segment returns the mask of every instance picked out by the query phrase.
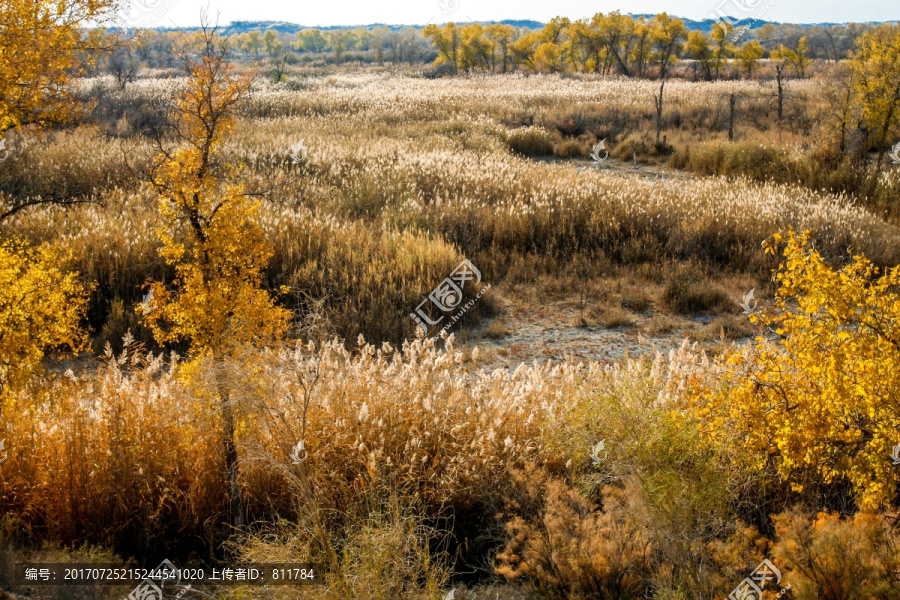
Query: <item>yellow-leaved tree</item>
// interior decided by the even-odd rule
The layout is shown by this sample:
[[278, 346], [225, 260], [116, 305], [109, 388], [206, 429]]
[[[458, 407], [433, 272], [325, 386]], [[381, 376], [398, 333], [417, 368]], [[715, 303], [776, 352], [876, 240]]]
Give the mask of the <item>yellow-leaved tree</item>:
[[102, 31], [96, 27], [108, 21], [119, 4], [119, 0], [69, 0], [62, 2], [47, 0], [1, 0], [0, 5], [0, 137], [10, 128], [35, 123], [41, 125], [63, 119], [69, 115], [74, 105], [68, 84], [73, 76], [78, 75], [101, 44]]
[[762, 324], [777, 338], [773, 341], [759, 337], [756, 346], [730, 354], [724, 381], [709, 385], [698, 394], [695, 407], [706, 434], [728, 439], [736, 451], [750, 451], [760, 468], [769, 462], [798, 491], [813, 479], [829, 484], [841, 481], [850, 482], [860, 508], [873, 509], [893, 500], [897, 492], [898, 472], [890, 455], [900, 441], [900, 266], [883, 272], [859, 254], [843, 268], [832, 268], [812, 246], [807, 234], [790, 233], [785, 240], [778, 236], [766, 249], [774, 254], [782, 241], [784, 261], [775, 276], [778, 287], [774, 311], [752, 314], [751, 319]]
[[461, 41], [461, 37], [460, 30], [452, 23], [447, 23], [442, 29], [433, 24], [429, 24], [423, 31], [423, 36], [431, 40], [434, 44], [438, 52], [438, 56], [434, 62], [434, 66], [438, 67], [445, 64], [450, 66], [453, 74], [457, 74], [459, 53]]
[[77, 274], [63, 272], [60, 267], [66, 262], [66, 257], [50, 247], [30, 248], [20, 243], [8, 242], [0, 245], [0, 410], [9, 391], [23, 385], [40, 366], [47, 351], [57, 348], [80, 349], [86, 345], [86, 340], [79, 327], [79, 322], [84, 315], [88, 290], [78, 281]]
[[893, 142], [891, 136], [900, 132], [900, 26], [896, 25], [884, 24], [864, 33], [859, 39], [851, 56], [850, 66], [854, 76], [853, 80], [865, 124], [869, 133], [869, 142], [879, 151], [875, 170], [880, 171], [883, 163], [884, 151], [889, 142]]
[[264, 270], [274, 252], [256, 218], [259, 202], [245, 193], [242, 184], [231, 181], [235, 168], [219, 161], [220, 143], [233, 127], [233, 109], [248, 93], [252, 79], [235, 75], [227, 61], [227, 50], [214, 30], [204, 27], [201, 32], [201, 53], [197, 62], [184, 55], [191, 73], [186, 88], [176, 99], [172, 123], [181, 146], [161, 153], [152, 166], [148, 181], [159, 194], [159, 210], [164, 224], [159, 232], [163, 245], [161, 254], [175, 270], [175, 279], [168, 288], [163, 282], [151, 283], [152, 298], [138, 308], [159, 343], [188, 341], [194, 365], [211, 359], [216, 369], [216, 397], [223, 421], [223, 445], [233, 522], [238, 527], [244, 520], [238, 485], [238, 466], [233, 408], [223, 371], [223, 362], [241, 346], [267, 343], [282, 336], [289, 323], [289, 312], [276, 306], [273, 296], [262, 287]]
[[[89, 50], [99, 48], [100, 30], [84, 30], [86, 23], [99, 24], [108, 19], [117, 6], [117, 0], [69, 0], [62, 2], [43, 0], [0, 0], [0, 143], [4, 143], [7, 130], [27, 125], [42, 126], [71, 116], [74, 104], [68, 83], [91, 58]], [[76, 273], [64, 273], [65, 255], [49, 247], [33, 248], [14, 240], [5, 240], [0, 246], [0, 408], [10, 389], [23, 385], [40, 366], [47, 350], [59, 348], [80, 349], [86, 342], [78, 324], [86, 311], [87, 291], [78, 281]], [[67, 202], [68, 198], [34, 199], [6, 197], [0, 213], [0, 220], [8, 218], [26, 206], [49, 201]]]

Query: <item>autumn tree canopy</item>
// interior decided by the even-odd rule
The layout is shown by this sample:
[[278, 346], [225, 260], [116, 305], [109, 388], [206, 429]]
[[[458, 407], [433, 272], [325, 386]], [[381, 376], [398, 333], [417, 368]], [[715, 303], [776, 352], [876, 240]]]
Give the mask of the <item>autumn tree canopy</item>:
[[852, 56], [851, 66], [864, 120], [869, 131], [872, 145], [880, 150], [877, 165], [880, 169], [883, 159], [882, 151], [894, 132], [900, 131], [900, 26], [886, 24], [862, 35]]
[[[99, 47], [102, 33], [96, 26], [108, 23], [119, 4], [119, 0], [0, 0], [0, 135], [8, 129], [28, 124], [45, 124], [63, 119], [71, 113], [72, 99], [67, 85], [72, 77], [79, 74], [91, 57], [91, 50]], [[89, 31], [88, 25], [96, 27]]]
[[86, 310], [88, 288], [78, 281], [77, 273], [66, 273], [60, 268], [66, 261], [65, 253], [51, 247], [29, 248], [19, 242], [6, 242], [0, 246], [0, 407], [6, 392], [25, 383], [33, 373], [41, 368], [41, 362], [47, 351], [56, 348], [82, 349], [87, 341], [78, 325]]
[[286, 328], [287, 312], [274, 306], [273, 298], [262, 287], [263, 272], [273, 251], [256, 219], [259, 203], [245, 194], [242, 184], [228, 180], [234, 168], [217, 160], [220, 144], [234, 126], [234, 108], [248, 94], [252, 78], [235, 75], [214, 32], [203, 30], [201, 59], [189, 64], [191, 74], [186, 88], [176, 100], [173, 123], [182, 147], [160, 153], [150, 173], [149, 183], [160, 195], [160, 213], [165, 224], [159, 233], [163, 244], [162, 255], [175, 269], [177, 275], [173, 291], [160, 282], [153, 283], [155, 309], [146, 313], [145, 318], [160, 343], [187, 340], [196, 356], [223, 350], [231, 344], [262, 342], [280, 336]]
[[871, 509], [889, 503], [896, 497], [898, 478], [890, 457], [900, 426], [900, 372], [896, 369], [900, 359], [900, 266], [882, 271], [860, 254], [842, 268], [835, 269], [813, 248], [808, 235], [790, 234], [784, 242], [783, 262], [774, 279], [778, 287], [774, 311], [751, 315], [778, 337], [771, 341], [761, 337], [755, 347], [730, 354], [725, 378], [699, 394], [696, 406], [704, 430], [711, 436], [731, 438], [733, 446], [751, 454], [761, 467], [769, 464], [799, 492], [814, 475], [826, 483], [848, 481], [861, 507]]

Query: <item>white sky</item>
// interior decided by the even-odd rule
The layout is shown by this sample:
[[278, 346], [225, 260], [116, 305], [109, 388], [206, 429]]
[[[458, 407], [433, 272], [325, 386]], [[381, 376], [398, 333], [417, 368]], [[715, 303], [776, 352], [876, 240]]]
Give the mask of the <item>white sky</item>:
[[220, 25], [239, 20], [261, 20], [284, 21], [308, 26], [357, 25], [376, 23], [421, 25], [430, 22], [442, 23], [451, 20], [457, 22], [511, 19], [530, 19], [545, 21], [555, 16], [574, 18], [590, 17], [597, 12], [654, 13], [665, 11], [674, 16], [696, 19], [708, 18], [719, 9], [722, 13], [737, 17], [755, 17], [769, 20], [795, 23], [884, 21], [900, 19], [900, 0], [551, 0], [251, 0], [132, 0], [132, 15], [141, 16], [142, 26], [190, 26], [198, 24], [201, 10], [207, 5], [211, 14], [218, 14]]

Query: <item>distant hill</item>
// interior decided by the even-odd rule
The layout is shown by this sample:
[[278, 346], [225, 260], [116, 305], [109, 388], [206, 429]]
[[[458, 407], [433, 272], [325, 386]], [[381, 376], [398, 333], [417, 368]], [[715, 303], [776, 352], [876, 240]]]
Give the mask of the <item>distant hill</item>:
[[[756, 29], [766, 24], [780, 25], [780, 22], [749, 18], [739, 19], [729, 16], [732, 25], [736, 28], [747, 26], [751, 29]], [[719, 20], [707, 19], [699, 21], [683, 18], [682, 20], [689, 30], [699, 30], [709, 33]], [[634, 14], [633, 17], [644, 17], [648, 20], [656, 15], [653, 14]]]
[[[270, 29], [286, 34], [293, 34], [304, 29], [314, 28], [325, 31], [339, 29], [345, 29], [349, 26], [322, 26], [304, 25], [280, 21], [235, 21], [219, 28], [226, 35], [239, 34], [251, 31], [263, 31]], [[541, 29], [545, 24], [539, 21], [523, 19], [508, 19], [500, 21], [479, 21], [482, 25], [499, 23], [509, 25], [518, 28]], [[718, 21], [711, 19], [700, 20], [682, 19], [688, 29], [710, 32]], [[731, 21], [736, 28], [746, 26], [753, 30], [770, 23], [778, 26], [781, 22], [746, 18]], [[355, 27], [369, 30], [382, 27], [394, 30], [409, 28], [421, 28], [425, 25], [407, 24], [394, 24], [374, 23]], [[831, 26], [842, 25], [841, 23], [816, 23], [812, 24], [797, 24], [798, 27]], [[194, 27], [174, 28], [162, 27], [156, 29], [169, 31], [173, 30], [192, 31], [198, 29]], [[652, 18], [655, 14], [631, 14], [632, 17], [644, 17], [648, 19]], [[458, 22], [463, 25], [463, 20]]]
[[[293, 34], [301, 30], [313, 28], [325, 31], [347, 28], [349, 26], [322, 26], [302, 25], [293, 23], [277, 21], [235, 21], [227, 25], [220, 27], [220, 31], [226, 35], [239, 34], [251, 31], [263, 31], [271, 29], [279, 33]], [[535, 29], [541, 29], [545, 24], [534, 20], [503, 20], [498, 22], [520, 28], [525, 27]], [[370, 30], [377, 28], [387, 28], [393, 30], [398, 30], [408, 28], [421, 28], [425, 25], [405, 25], [377, 23], [358, 26], [352, 26]], [[497, 21], [486, 21], [481, 24], [498, 23]], [[186, 32], [197, 28], [180, 28]], [[171, 28], [164, 28], [170, 31]]]

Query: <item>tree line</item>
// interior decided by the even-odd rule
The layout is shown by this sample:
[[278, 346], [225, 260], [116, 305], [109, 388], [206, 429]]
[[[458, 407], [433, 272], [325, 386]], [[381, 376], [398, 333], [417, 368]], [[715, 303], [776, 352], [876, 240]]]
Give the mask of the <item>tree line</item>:
[[[453, 72], [506, 72], [517, 70], [534, 73], [580, 72], [633, 77], [665, 76], [670, 65], [679, 59], [688, 59], [697, 79], [711, 80], [742, 73], [750, 78], [764, 56], [785, 61], [802, 77], [813, 54], [809, 37], [785, 30], [779, 32], [771, 23], [757, 31], [755, 36], [739, 45], [738, 41], [745, 36], [726, 22], [716, 23], [709, 34], [699, 30], [689, 30], [683, 21], [663, 13], [649, 19], [613, 13], [599, 13], [590, 19], [572, 20], [562, 17], [555, 17], [541, 29], [524, 31], [503, 24], [429, 25], [423, 34], [432, 41], [438, 53], [434, 66]], [[845, 31], [840, 38], [831, 33], [833, 41], [831, 53], [824, 53], [827, 61], [846, 57], [849, 49], [844, 47], [844, 39], [856, 33], [854, 29]]]
[[[582, 72], [647, 77], [655, 65], [655, 48], [666, 22], [675, 36], [676, 59], [688, 59], [695, 78], [711, 80], [739, 75], [752, 77], [762, 59], [783, 57], [785, 48], [807, 59], [835, 62], [848, 57], [857, 39], [872, 27], [862, 24], [806, 27], [768, 24], [755, 30], [737, 29], [725, 22], [715, 24], [710, 33], [687, 28], [682, 21], [664, 13], [648, 19], [614, 12], [579, 20], [557, 17], [538, 30], [504, 24], [452, 23], [416, 28], [361, 27], [324, 30], [307, 28], [290, 35], [272, 30], [254, 30], [226, 36], [233, 54], [254, 60], [298, 62], [421, 64], [428, 61], [447, 72]], [[172, 67], [173, 49], [185, 33], [178, 31], [150, 31], [144, 32], [134, 47], [123, 48], [119, 59], [150, 67]], [[791, 68], [804, 67], [792, 59]]]

